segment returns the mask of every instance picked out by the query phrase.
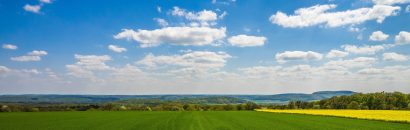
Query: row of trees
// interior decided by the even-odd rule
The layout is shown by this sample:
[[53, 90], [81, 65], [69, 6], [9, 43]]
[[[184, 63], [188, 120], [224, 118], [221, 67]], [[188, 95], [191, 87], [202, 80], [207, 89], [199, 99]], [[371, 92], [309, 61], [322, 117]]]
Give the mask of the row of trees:
[[48, 105], [28, 105], [14, 104], [0, 105], [0, 112], [27, 112], [50, 111], [228, 111], [253, 110], [261, 107], [253, 102], [247, 102], [240, 104], [220, 104], [216, 105], [198, 104], [193, 104], [171, 103], [163, 103], [154, 105], [132, 104], [120, 104], [116, 103], [96, 104], [90, 105], [76, 104], [72, 105], [68, 104]]
[[398, 92], [389, 93], [383, 92], [377, 93], [370, 93], [366, 94], [358, 93], [348, 96], [336, 96], [331, 98], [318, 101], [307, 102], [301, 101], [291, 101], [285, 105], [271, 105], [267, 108], [276, 109], [352, 109], [375, 110], [406, 110], [410, 109], [410, 94], [406, 94]]

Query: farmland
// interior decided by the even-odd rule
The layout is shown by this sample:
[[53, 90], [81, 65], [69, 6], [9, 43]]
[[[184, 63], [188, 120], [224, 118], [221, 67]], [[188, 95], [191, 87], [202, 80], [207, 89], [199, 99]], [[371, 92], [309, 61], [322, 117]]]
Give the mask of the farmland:
[[264, 112], [283, 113], [304, 114], [315, 115], [330, 116], [345, 117], [363, 119], [378, 120], [389, 121], [402, 122], [406, 122], [410, 123], [410, 111], [389, 110], [295, 110], [297, 109], [291, 110], [282, 110], [264, 109], [260, 109], [256, 111], [259, 111]]
[[410, 124], [356, 119], [322, 116], [295, 114], [272, 113], [249, 111], [183, 111], [176, 112], [166, 111], [158, 111], [154, 112], [142, 111], [88, 111], [86, 112], [22, 112], [0, 113], [0, 129], [4, 130], [15, 129], [142, 129], [146, 130], [155, 129], [175, 129], [182, 130], [189, 129], [193, 130], [210, 129], [393, 129], [397, 130], [410, 128]]

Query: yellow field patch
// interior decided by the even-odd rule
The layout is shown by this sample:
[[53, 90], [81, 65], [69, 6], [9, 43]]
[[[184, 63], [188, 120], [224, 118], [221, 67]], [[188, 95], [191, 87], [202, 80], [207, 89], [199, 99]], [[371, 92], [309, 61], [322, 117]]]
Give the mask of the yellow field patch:
[[345, 117], [362, 119], [381, 120], [388, 121], [392, 121], [405, 122], [410, 123], [410, 111], [398, 110], [286, 110], [266, 109], [257, 109], [256, 111], [266, 112], [283, 113], [291, 113], [302, 114], [319, 115], [332, 116]]

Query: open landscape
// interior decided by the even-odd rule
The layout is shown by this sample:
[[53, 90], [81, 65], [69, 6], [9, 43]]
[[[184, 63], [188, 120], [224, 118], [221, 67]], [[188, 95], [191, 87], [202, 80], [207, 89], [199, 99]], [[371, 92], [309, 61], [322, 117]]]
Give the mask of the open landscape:
[[410, 130], [410, 0], [0, 0], [0, 130], [306, 130]]
[[[220, 130], [255, 129], [346, 129], [375, 130], [379, 129], [404, 130], [410, 128], [409, 94], [405, 94], [397, 92], [391, 93], [360, 93], [344, 91], [328, 91], [324, 92], [316, 92], [312, 94], [289, 94], [267, 95], [154, 95], [140, 95], [136, 96], [126, 95], [23, 95], [8, 95], [0, 96], [0, 128], [7, 130], [12, 129], [142, 129], [147, 130], [154, 129], [193, 130], [202, 130], [216, 129]], [[320, 101], [315, 98], [307, 98], [314, 94], [316, 98], [323, 94], [329, 97], [322, 97]], [[257, 99], [262, 99], [266, 102], [253, 103]], [[282, 103], [266, 103], [280, 100]]]

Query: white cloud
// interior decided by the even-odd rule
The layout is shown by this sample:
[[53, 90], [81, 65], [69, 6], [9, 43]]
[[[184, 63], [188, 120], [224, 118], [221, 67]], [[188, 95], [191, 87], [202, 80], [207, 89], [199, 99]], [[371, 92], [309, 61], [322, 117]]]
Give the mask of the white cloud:
[[241, 35], [237, 35], [229, 38], [228, 41], [232, 46], [246, 47], [257, 46], [263, 46], [267, 40], [266, 37], [255, 36]]
[[390, 5], [399, 4], [403, 4], [410, 3], [410, 0], [372, 0], [374, 4], [381, 5]]
[[410, 33], [405, 31], [400, 31], [398, 35], [395, 36], [395, 43], [399, 45], [410, 44]]
[[33, 51], [28, 53], [28, 55], [35, 56], [44, 56], [48, 54], [46, 51], [39, 50], [35, 50]]
[[[147, 70], [155, 72], [151, 73], [158, 76], [164, 76], [171, 77], [177, 79], [185, 80], [209, 77], [209, 79], [216, 78], [211, 76], [212, 75], [220, 72], [220, 68], [224, 67], [227, 61], [231, 56], [224, 52], [195, 51], [185, 51], [184, 54], [176, 55], [160, 55], [156, 56], [152, 54], [148, 54], [142, 59], [136, 62], [137, 64], [145, 66]], [[154, 74], [156, 71], [161, 73]]]
[[226, 34], [226, 28], [222, 28], [196, 27], [167, 27], [163, 28], [154, 30], [139, 30], [135, 31], [131, 29], [122, 29], [124, 30], [113, 37], [116, 39], [124, 39], [136, 41], [140, 43], [140, 47], [152, 47], [157, 46], [164, 43], [167, 43], [175, 45], [182, 45], [186, 46], [189, 45], [198, 46], [209, 45], [214, 43], [225, 38]]
[[229, 14], [225, 11], [217, 17], [220, 19], [222, 19], [227, 15]]
[[158, 24], [159, 26], [164, 27], [168, 26], [169, 25], [167, 21], [163, 19], [159, 18], [154, 18], [154, 19]]
[[328, 27], [337, 27], [345, 25], [353, 25], [360, 24], [367, 21], [371, 20], [375, 20], [379, 23], [382, 23], [386, 17], [392, 16], [396, 15], [401, 8], [397, 6], [380, 5], [376, 5], [371, 8], [361, 8], [353, 10], [349, 10], [336, 12], [328, 12], [328, 11], [337, 7], [335, 4], [331, 4], [329, 5], [316, 5], [311, 7], [305, 8], [301, 8], [296, 10], [294, 15], [288, 15], [284, 13], [279, 11], [275, 14], [271, 16], [269, 20], [274, 24], [277, 24], [284, 27], [293, 28], [297, 28], [313, 26], [318, 25], [325, 25]]
[[0, 74], [9, 72], [11, 70], [5, 66], [1, 66], [0, 64]]
[[250, 78], [259, 78], [274, 77], [280, 75], [280, 70], [281, 72], [283, 68], [279, 66], [255, 66], [251, 67], [243, 68], [238, 69], [243, 73], [245, 73], [246, 76]]
[[52, 3], [52, 0], [38, 0], [42, 3], [47, 3], [48, 4]]
[[41, 7], [41, 5], [32, 5], [26, 4], [23, 8], [24, 10], [29, 12], [36, 13], [40, 13]]
[[198, 12], [190, 12], [175, 6], [171, 12], [171, 15], [175, 16], [179, 16], [184, 17], [189, 20], [202, 21], [214, 21], [218, 19], [218, 15], [214, 12], [209, 10], [205, 10]]
[[289, 60], [321, 60], [323, 57], [323, 55], [319, 53], [311, 51], [303, 52], [305, 51], [286, 51], [282, 53], [278, 53], [275, 55], [276, 61], [280, 63], [284, 63], [288, 61]]
[[40, 72], [36, 69], [22, 69], [21, 71], [25, 73], [34, 74], [40, 74]]
[[325, 56], [328, 58], [340, 58], [348, 56], [349, 54], [350, 53], [338, 50], [332, 50]]
[[24, 55], [26, 56], [11, 57], [10, 59], [13, 61], [27, 62], [30, 61], [41, 61], [41, 57], [39, 56], [34, 56]]
[[188, 21], [188, 24], [184, 23], [182, 23], [185, 27], [185, 25], [189, 25], [195, 27], [201, 26], [206, 27], [213, 26], [217, 24], [216, 20], [221, 19], [228, 14], [224, 11], [221, 15], [218, 16], [218, 14], [211, 10], [203, 10], [198, 12], [194, 12], [188, 11], [179, 7], [175, 6], [169, 13], [170, 15], [175, 16], [182, 17]]
[[169, 66], [173, 66], [197, 69], [217, 69], [222, 67], [226, 65], [226, 60], [231, 57], [230, 55], [224, 52], [220, 52], [200, 51], [188, 51], [181, 55], [169, 55], [171, 56], [164, 55], [156, 56], [152, 54], [150, 54], [146, 55], [143, 59], [137, 62], [139, 64], [144, 65], [148, 67], [153, 68], [160, 66], [163, 67], [167, 65]]
[[345, 51], [356, 54], [362, 54], [371, 55], [376, 53], [385, 49], [385, 47], [381, 45], [369, 46], [370, 45], [359, 46], [359, 47], [355, 45], [343, 45], [342, 48], [344, 48]]
[[124, 48], [114, 45], [110, 45], [109, 44], [108, 49], [115, 52], [120, 53], [127, 51], [127, 50], [128, 49]]
[[364, 30], [365, 30], [365, 28], [361, 28], [363, 29], [357, 27], [351, 26], [349, 26], [348, 31], [353, 32], [360, 32]]
[[98, 81], [98, 79], [96, 75], [93, 73], [96, 71], [108, 71], [113, 70], [113, 68], [107, 65], [106, 62], [111, 60], [111, 57], [107, 55], [81, 55], [75, 54], [74, 56], [77, 61], [76, 63], [72, 64], [66, 65], [66, 67], [68, 71], [68, 75], [80, 78], [92, 79], [90, 80], [94, 81]]
[[137, 64], [145, 66], [146, 70], [160, 73], [154, 75], [163, 76], [167, 76], [171, 78], [184, 80], [187, 81], [193, 79], [207, 79], [212, 80], [217, 77], [212, 76], [221, 74], [221, 68], [225, 66], [227, 61], [231, 56], [224, 52], [197, 51], [185, 51], [184, 54], [170, 55], [160, 55], [156, 56], [152, 54], [148, 54], [142, 59], [136, 62]]
[[78, 61], [75, 64], [75, 65], [80, 66], [88, 70], [106, 70], [110, 69], [110, 67], [104, 63], [111, 60], [111, 57], [107, 55], [81, 55], [75, 54], [75, 59]]
[[405, 12], [409, 13], [410, 11], [410, 5], [407, 5], [405, 11]]
[[392, 52], [393, 53], [384, 53], [383, 56], [383, 60], [388, 61], [407, 61], [409, 58], [407, 56], [400, 54]]
[[359, 74], [372, 75], [376, 74], [380, 74], [384, 73], [384, 70], [383, 69], [369, 68], [364, 68], [366, 69], [362, 69], [358, 71]]
[[171, 15], [176, 16], [185, 16], [187, 12], [185, 9], [182, 9], [176, 6], [172, 8], [174, 9], [171, 11]]
[[18, 47], [14, 45], [10, 44], [3, 44], [2, 47], [4, 49], [14, 50], [18, 49]]
[[374, 32], [373, 32], [369, 38], [369, 40], [374, 41], [382, 41], [386, 40], [389, 36], [390, 35], [385, 34], [381, 31], [376, 31]]
[[371, 66], [373, 64], [377, 62], [377, 60], [376, 58], [368, 57], [359, 57], [354, 59], [348, 60], [342, 60], [330, 61], [324, 64], [326, 65], [323, 66], [337, 66], [349, 68], [359, 68]]
[[189, 12], [186, 16], [187, 19], [190, 20], [206, 21], [213, 21], [217, 20], [217, 14], [215, 12], [208, 10], [205, 10], [201, 11], [197, 13], [193, 13]]
[[34, 50], [34, 51], [27, 53], [27, 55], [15, 57], [13, 57], [9, 58], [13, 61], [27, 62], [32, 61], [41, 61], [42, 58], [41, 57], [46, 55], [49, 54], [45, 51], [39, 50]]

